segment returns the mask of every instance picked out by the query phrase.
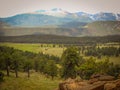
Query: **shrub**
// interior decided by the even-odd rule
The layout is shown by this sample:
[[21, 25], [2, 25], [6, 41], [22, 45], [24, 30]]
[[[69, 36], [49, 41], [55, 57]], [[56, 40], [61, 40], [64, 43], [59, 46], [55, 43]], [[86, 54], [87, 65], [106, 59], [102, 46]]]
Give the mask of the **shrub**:
[[2, 82], [4, 77], [4, 75], [1, 71], [0, 73], [0, 82]]

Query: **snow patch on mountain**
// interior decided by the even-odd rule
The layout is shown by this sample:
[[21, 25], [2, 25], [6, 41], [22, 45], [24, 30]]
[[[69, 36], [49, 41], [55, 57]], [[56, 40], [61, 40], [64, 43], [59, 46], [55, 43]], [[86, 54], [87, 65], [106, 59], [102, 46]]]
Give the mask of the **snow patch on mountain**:
[[38, 14], [42, 14], [54, 16], [59, 17], [64, 17], [70, 13], [66, 11], [59, 8], [54, 8], [50, 10], [39, 10], [32, 13]]
[[86, 17], [92, 19], [94, 21], [108, 21], [106, 20], [111, 21], [115, 21], [115, 20], [119, 21], [120, 19], [120, 14], [116, 14], [112, 13], [102, 12], [94, 14], [91, 14], [83, 12], [78, 12], [72, 13], [67, 11], [60, 8], [54, 8], [50, 10], [38, 10], [34, 12], [31, 13], [34, 14], [41, 14], [53, 16], [58, 17], [70, 17], [77, 18]]

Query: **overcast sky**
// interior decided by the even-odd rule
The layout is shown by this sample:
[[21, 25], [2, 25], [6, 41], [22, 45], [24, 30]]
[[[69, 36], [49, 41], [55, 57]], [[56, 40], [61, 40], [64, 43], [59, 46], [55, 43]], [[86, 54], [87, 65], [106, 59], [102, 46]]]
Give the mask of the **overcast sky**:
[[120, 13], [120, 0], [0, 0], [0, 17], [5, 17], [14, 15], [22, 13], [30, 12], [42, 9], [46, 9], [59, 8], [72, 12], [76, 12], [81, 11], [89, 13], [105, 12], [109, 12]]

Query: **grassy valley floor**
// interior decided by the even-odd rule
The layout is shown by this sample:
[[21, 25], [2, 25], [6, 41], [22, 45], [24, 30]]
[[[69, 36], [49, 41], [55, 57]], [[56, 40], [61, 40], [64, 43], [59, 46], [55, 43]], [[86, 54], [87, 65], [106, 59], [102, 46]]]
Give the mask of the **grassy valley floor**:
[[19, 77], [17, 78], [16, 79], [14, 73], [9, 73], [11, 74], [10, 77], [5, 76], [4, 79], [4, 83], [3, 81], [0, 85], [0, 90], [56, 90], [54, 89], [58, 88], [58, 83], [59, 85], [60, 80], [55, 78], [54, 80], [51, 80], [51, 78], [47, 78], [43, 75], [39, 74], [41, 73], [35, 73], [37, 72], [31, 73], [31, 74], [30, 78], [27, 77], [27, 73], [25, 73], [19, 72]]

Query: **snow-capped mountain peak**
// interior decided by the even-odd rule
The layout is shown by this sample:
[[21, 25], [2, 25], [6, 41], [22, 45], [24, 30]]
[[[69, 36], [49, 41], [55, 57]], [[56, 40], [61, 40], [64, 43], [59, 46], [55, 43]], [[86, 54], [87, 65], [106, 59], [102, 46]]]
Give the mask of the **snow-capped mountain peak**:
[[60, 8], [54, 8], [50, 10], [56, 12], [61, 12], [63, 10]]
[[66, 11], [61, 9], [62, 8], [54, 8], [50, 10], [38, 10], [32, 13], [38, 14], [42, 14], [54, 16], [58, 17], [62, 17], [66, 16], [69, 12]]
[[38, 10], [34, 12], [41, 13], [46, 12], [46, 10]]
[[120, 18], [120, 14], [118, 14], [107, 12], [102, 12], [94, 14], [84, 13], [86, 12], [80, 12], [82, 11], [73, 13], [67, 11], [60, 8], [52, 8], [54, 9], [46, 10], [38, 10], [34, 12], [30, 12], [33, 14], [40, 14], [52, 16], [58, 17], [62, 17], [77, 18], [84, 18], [91, 19], [93, 21], [113, 21], [118, 20], [119, 22]]

